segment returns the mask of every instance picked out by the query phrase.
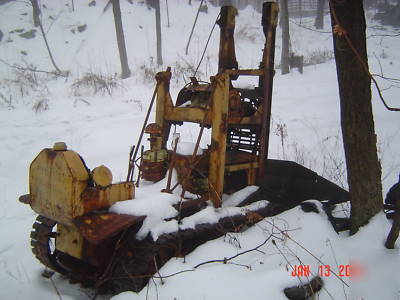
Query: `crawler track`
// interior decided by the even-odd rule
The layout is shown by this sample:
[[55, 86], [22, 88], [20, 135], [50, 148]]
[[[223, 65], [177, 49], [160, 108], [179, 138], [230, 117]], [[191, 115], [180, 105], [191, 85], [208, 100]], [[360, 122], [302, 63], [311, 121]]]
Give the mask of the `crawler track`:
[[57, 222], [41, 215], [39, 215], [33, 225], [33, 229], [30, 236], [31, 240], [32, 251], [36, 258], [43, 264], [47, 267], [62, 274], [66, 274], [67, 272], [57, 261], [58, 251], [51, 249], [55, 247], [54, 240], [55, 242], [56, 233], [53, 229]]

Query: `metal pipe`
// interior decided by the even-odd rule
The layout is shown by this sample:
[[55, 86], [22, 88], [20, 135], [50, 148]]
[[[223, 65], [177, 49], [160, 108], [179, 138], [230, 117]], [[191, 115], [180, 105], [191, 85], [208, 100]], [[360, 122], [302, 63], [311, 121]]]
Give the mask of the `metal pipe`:
[[263, 93], [263, 106], [262, 125], [260, 143], [258, 178], [258, 182], [264, 177], [265, 163], [268, 157], [269, 140], [272, 102], [272, 91], [274, 71], [275, 36], [275, 32], [277, 24], [277, 18], [279, 9], [275, 2], [265, 2], [263, 5], [263, 10], [262, 23], [264, 34], [266, 38], [265, 47], [263, 53], [263, 57], [262, 66], [264, 70], [264, 75], [262, 79], [260, 76], [260, 83], [262, 83]]
[[131, 181], [133, 180], [134, 166], [134, 162], [136, 158], [143, 136], [150, 115], [157, 93], [159, 87], [161, 83], [161, 80], [159, 79], [154, 90], [150, 104], [144, 121], [140, 135], [136, 146], [134, 152], [133, 157], [131, 157], [128, 169], [127, 181]]

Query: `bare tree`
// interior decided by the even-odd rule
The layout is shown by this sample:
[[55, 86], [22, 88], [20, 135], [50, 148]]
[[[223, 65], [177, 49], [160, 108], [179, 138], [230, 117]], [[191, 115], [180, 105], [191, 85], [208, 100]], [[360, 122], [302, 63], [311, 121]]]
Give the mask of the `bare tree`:
[[280, 23], [282, 28], [282, 42], [281, 63], [281, 72], [282, 74], [286, 74], [290, 72], [289, 67], [290, 54], [289, 51], [289, 38], [290, 40], [289, 31], [289, 21], [288, 4], [288, 0], [280, 0], [281, 8], [281, 19]]
[[318, 0], [317, 4], [317, 8], [316, 17], [314, 25], [317, 29], [323, 29], [324, 27], [324, 14], [325, 0]]
[[40, 16], [41, 12], [40, 8], [38, 4], [38, 0], [30, 0], [33, 10], [33, 22], [35, 27], [39, 27], [40, 21]]
[[121, 65], [122, 71], [121, 78], [127, 78], [130, 76], [131, 72], [129, 68], [128, 63], [126, 48], [121, 15], [120, 4], [119, 0], [111, 0], [113, 8], [113, 11], [116, 31], [117, 41], [118, 46]]
[[160, 6], [160, 0], [156, 0], [155, 3], [155, 8], [156, 22], [156, 26], [157, 46], [157, 63], [158, 65], [162, 65], [163, 64], [162, 55], [162, 48], [161, 29], [161, 25]]
[[34, 25], [35, 27], [39, 27], [46, 46], [50, 59], [56, 71], [59, 75], [62, 75], [63, 73], [58, 67], [54, 59], [48, 43], [40, 17], [41, 11], [37, 0], [30, 0], [30, 2], [33, 8], [33, 17]]
[[371, 99], [371, 78], [369, 72], [366, 44], [366, 24], [362, 0], [341, 1], [330, 0], [330, 7], [333, 30], [333, 38], [340, 98], [342, 132], [347, 168], [347, 172], [351, 210], [350, 233], [355, 234], [360, 227], [368, 223], [369, 219], [382, 209], [381, 167], [377, 155], [377, 150]]

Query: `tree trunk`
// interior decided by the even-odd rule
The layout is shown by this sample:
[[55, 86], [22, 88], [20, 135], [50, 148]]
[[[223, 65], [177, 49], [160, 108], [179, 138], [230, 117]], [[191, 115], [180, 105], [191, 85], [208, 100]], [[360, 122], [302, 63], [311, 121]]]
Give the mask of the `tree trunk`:
[[400, 229], [400, 196], [399, 196], [396, 202], [396, 209], [395, 213], [393, 217], [393, 222], [392, 227], [388, 235], [387, 239], [385, 243], [385, 247], [388, 249], [394, 249], [396, 241], [399, 235]]
[[161, 27], [160, 8], [160, 0], [156, 0], [155, 2], [156, 8], [155, 6], [156, 22], [156, 26], [157, 46], [157, 63], [158, 65], [162, 65], [163, 64], [162, 55], [162, 50]]
[[298, 15], [300, 18], [300, 24], [302, 20], [302, 0], [298, 0]]
[[119, 0], [112, 0], [113, 11], [116, 31], [117, 40], [120, 58], [122, 71], [121, 78], [125, 79], [129, 77], [131, 73], [130, 69], [129, 69], [127, 56], [125, 42], [123, 29], [121, 15], [120, 5]]
[[317, 8], [316, 17], [314, 25], [316, 29], [323, 29], [324, 27], [324, 12], [325, 0], [318, 0], [317, 4]]
[[289, 60], [290, 56], [289, 51], [289, 21], [288, 4], [288, 0], [282, 0], [280, 1], [281, 7], [281, 16], [282, 38], [282, 42], [281, 63], [281, 71], [282, 75], [286, 74], [290, 72], [289, 67]]
[[30, 0], [31, 3], [33, 8], [33, 22], [35, 27], [38, 27], [40, 23], [40, 15], [41, 13], [40, 8], [38, 4], [38, 0]]
[[369, 219], [381, 210], [383, 202], [382, 200], [381, 169], [377, 154], [376, 139], [371, 100], [370, 77], [368, 73], [368, 66], [365, 31], [366, 26], [362, 0], [353, 0], [349, 1], [330, 1], [330, 6], [333, 31], [333, 39], [340, 98], [342, 134], [346, 159], [349, 190], [349, 196], [351, 204], [351, 215], [350, 234], [356, 233], [360, 227], [368, 223]]

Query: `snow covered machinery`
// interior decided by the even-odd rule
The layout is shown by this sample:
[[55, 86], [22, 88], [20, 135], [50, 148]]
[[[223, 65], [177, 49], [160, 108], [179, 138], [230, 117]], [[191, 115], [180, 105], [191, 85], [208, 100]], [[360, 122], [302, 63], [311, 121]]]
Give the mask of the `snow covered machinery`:
[[[274, 70], [275, 30], [277, 22], [278, 8], [275, 3], [265, 2], [262, 24], [266, 39], [262, 60], [258, 69], [239, 69], [235, 54], [234, 35], [236, 8], [229, 6], [222, 7], [220, 17], [217, 23], [220, 28], [220, 41], [218, 74], [211, 77], [211, 83], [200, 83], [195, 77], [191, 77], [191, 82], [181, 90], [174, 105], [169, 90], [171, 70], [156, 74], [156, 121], [143, 128], [145, 133], [150, 133], [151, 149], [143, 153], [140, 169], [143, 179], [156, 181], [164, 177], [169, 164], [177, 170], [179, 182], [185, 190], [211, 200], [215, 207], [221, 207], [222, 192], [232, 192], [249, 185], [255, 185], [262, 176], [268, 151], [272, 89]], [[200, 132], [192, 155], [181, 155], [174, 150], [166, 151], [171, 125], [181, 125], [185, 122], [200, 124]], [[258, 86], [251, 88], [235, 88], [231, 82], [241, 76], [252, 76], [257, 78]], [[204, 128], [211, 128], [211, 143], [202, 155], [197, 155]], [[169, 181], [165, 191], [172, 191]], [[132, 167], [127, 178], [132, 180]], [[133, 155], [132, 162], [137, 158]]]
[[[206, 241], [256, 223], [265, 217], [275, 215], [308, 199], [333, 199], [339, 202], [346, 198], [346, 191], [296, 163], [267, 159], [271, 110], [275, 39], [275, 31], [277, 24], [278, 8], [276, 2], [267, 2], [263, 4], [262, 27], [266, 39], [259, 69], [238, 69], [234, 44], [234, 33], [236, 9], [230, 6], [222, 7], [217, 23], [221, 29], [218, 72], [209, 83], [200, 82], [194, 77], [180, 92], [174, 105], [168, 89], [172, 74], [170, 68], [156, 75], [156, 88], [136, 147], [131, 149], [127, 180], [113, 185], [111, 171], [103, 165], [90, 171], [82, 158], [63, 143], [56, 143], [54, 147], [42, 150], [31, 164], [29, 175], [29, 194], [20, 197], [20, 201], [27, 204], [38, 214], [31, 233], [31, 244], [34, 255], [47, 267], [83, 284], [95, 287], [99, 292], [114, 293], [129, 290], [140, 291], [157, 270], [172, 257], [185, 255]], [[118, 202], [135, 198], [134, 169], [142, 138], [145, 133], [150, 135], [150, 150], [141, 151], [138, 179], [156, 182], [167, 176], [166, 187], [161, 192], [172, 193], [177, 186], [182, 186], [181, 201], [175, 205], [177, 224], [201, 211], [208, 205], [218, 208], [222, 206], [222, 195], [233, 193], [247, 186], [259, 185], [259, 189], [236, 206], [244, 206], [261, 199], [269, 199], [271, 206], [265, 203], [244, 209], [238, 215], [223, 216], [214, 224], [200, 224], [193, 228], [161, 235], [155, 241], [150, 236], [140, 239], [135, 237], [148, 215], [134, 215], [111, 213], [109, 207]], [[177, 150], [178, 140], [174, 140], [173, 149], [166, 149], [172, 125], [180, 125], [186, 122], [200, 124], [200, 132], [192, 155], [181, 154]], [[241, 76], [254, 76], [259, 85], [254, 88], [235, 88], [232, 82]], [[211, 128], [211, 143], [202, 154], [197, 154], [204, 128]], [[155, 122], [147, 124], [153, 102], [157, 104]], [[185, 199], [186, 191], [198, 196], [191, 199]], [[177, 173], [177, 182], [171, 181], [173, 168]]]

